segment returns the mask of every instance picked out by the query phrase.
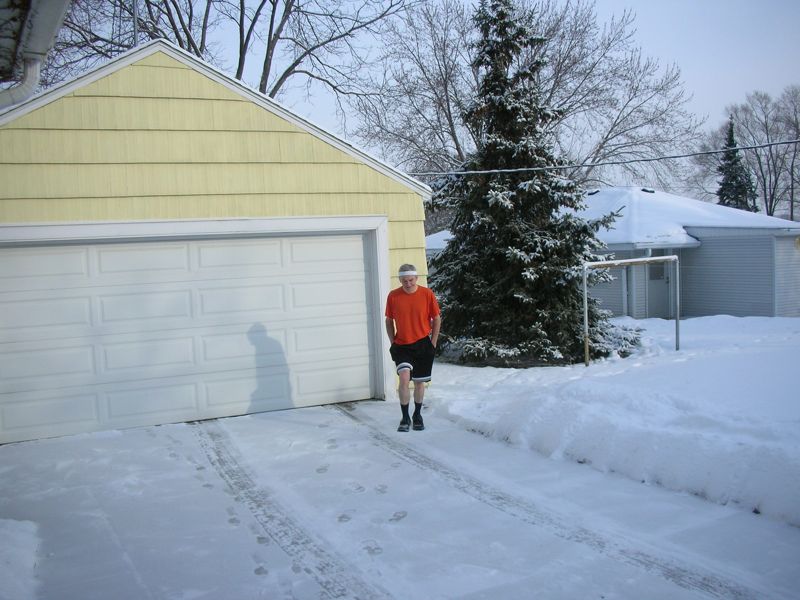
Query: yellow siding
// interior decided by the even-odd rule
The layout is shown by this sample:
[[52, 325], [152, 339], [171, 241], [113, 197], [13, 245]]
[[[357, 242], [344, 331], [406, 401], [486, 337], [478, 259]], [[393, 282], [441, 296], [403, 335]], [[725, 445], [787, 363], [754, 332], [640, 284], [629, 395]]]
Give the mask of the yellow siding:
[[93, 130], [112, 130], [141, 131], [154, 130], [187, 131], [289, 131], [308, 135], [296, 126], [253, 103], [242, 100], [236, 101], [203, 99], [189, 102], [184, 98], [131, 98], [109, 97], [81, 97], [69, 95], [23, 116], [4, 126], [4, 129]]
[[164, 219], [221, 218], [309, 216], [364, 215], [386, 215], [389, 220], [389, 237], [395, 239], [394, 229], [410, 223], [420, 225], [419, 209], [414, 201], [414, 195], [387, 195], [329, 194], [322, 202], [318, 195], [308, 194], [280, 195], [247, 195], [196, 196], [123, 197], [73, 198], [62, 199], [54, 198], [14, 199], [0, 200], [0, 222], [9, 223], [84, 221], [112, 221]]
[[75, 91], [74, 96], [98, 96], [202, 99], [219, 99], [241, 102], [242, 96], [195, 71], [175, 62], [176, 68], [141, 66], [135, 64], [106, 76]]
[[188, 68], [190, 67], [177, 62], [170, 57], [162, 53], [159, 52], [143, 58], [135, 63], [136, 66], [143, 66], [177, 68]]
[[392, 287], [397, 287], [397, 278], [396, 273], [400, 265], [408, 263], [416, 266], [420, 275], [427, 275], [427, 266], [424, 247], [419, 248], [399, 248], [391, 249], [389, 255], [391, 276], [392, 282]]
[[320, 203], [326, 203], [325, 195], [348, 193], [381, 194], [405, 194], [409, 189], [362, 164], [305, 163], [257, 164], [236, 163], [226, 164], [160, 164], [143, 164], [0, 165], [0, 181], [4, 182], [4, 197], [9, 198], [82, 198], [172, 195], [279, 194], [320, 194]]
[[250, 163], [357, 163], [355, 159], [318, 139], [296, 132], [222, 131], [133, 131], [120, 132], [105, 130], [17, 130], [0, 130], [0, 164], [91, 164], [102, 157], [102, 164], [129, 163], [133, 164], [150, 163]]
[[420, 231], [417, 221], [407, 221], [405, 222], [396, 222], [390, 233], [389, 243], [391, 248], [424, 248], [425, 244], [424, 235], [424, 231]]
[[386, 215], [389, 220], [390, 268], [393, 273], [402, 262], [416, 263], [421, 273], [426, 273], [425, 265], [422, 197], [419, 192], [254, 102], [166, 54], [157, 52], [70, 92], [0, 127], [0, 223], [111, 221], [165, 219], [354, 215]]

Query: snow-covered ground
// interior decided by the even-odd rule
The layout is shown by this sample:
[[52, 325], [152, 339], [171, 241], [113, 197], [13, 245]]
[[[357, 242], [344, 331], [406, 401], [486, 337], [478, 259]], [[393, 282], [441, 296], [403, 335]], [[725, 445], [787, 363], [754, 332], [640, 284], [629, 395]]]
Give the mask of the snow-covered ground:
[[723, 504], [733, 503], [800, 527], [800, 319], [742, 318], [720, 316], [681, 321], [680, 352], [675, 352], [675, 321], [616, 319], [618, 323], [646, 328], [641, 351], [632, 357], [562, 368], [510, 369], [463, 369], [437, 366], [436, 388], [432, 390], [437, 414], [455, 421], [465, 427], [554, 458], [584, 462], [602, 471], [620, 473], [635, 480], [693, 494]]
[[515, 370], [435, 365], [426, 411], [426, 432], [396, 433], [399, 411], [395, 401], [295, 410], [214, 421], [91, 434], [0, 446], [0, 600], [45, 599], [456, 598], [607, 598], [796, 598], [800, 579], [800, 319], [714, 317], [688, 320], [681, 323], [681, 351], [674, 351], [674, 324], [668, 320], [624, 321], [645, 327], [643, 349], [633, 356], [568, 367]]

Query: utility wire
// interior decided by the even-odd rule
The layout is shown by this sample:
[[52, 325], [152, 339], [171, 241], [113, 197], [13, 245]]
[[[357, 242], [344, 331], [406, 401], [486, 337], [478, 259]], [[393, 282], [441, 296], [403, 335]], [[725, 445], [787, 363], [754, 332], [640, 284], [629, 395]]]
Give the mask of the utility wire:
[[749, 146], [742, 146], [717, 150], [706, 151], [675, 155], [604, 162], [573, 165], [556, 165], [541, 167], [537, 167], [506, 169], [434, 172], [413, 172], [408, 174], [415, 177], [430, 176], [463, 175], [495, 174], [533, 172], [552, 170], [565, 170], [581, 168], [609, 166], [623, 165], [644, 162], [650, 162], [717, 154], [731, 151], [746, 150], [754, 150], [783, 145], [796, 144], [800, 143], [800, 139], [781, 141]]

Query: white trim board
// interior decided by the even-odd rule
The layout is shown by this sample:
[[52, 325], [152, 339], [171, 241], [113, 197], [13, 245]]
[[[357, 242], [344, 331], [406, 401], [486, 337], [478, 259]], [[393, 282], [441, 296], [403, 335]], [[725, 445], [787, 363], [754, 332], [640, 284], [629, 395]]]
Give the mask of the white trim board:
[[0, 246], [27, 244], [62, 244], [74, 242], [117, 242], [122, 240], [171, 239], [198, 237], [217, 237], [335, 233], [366, 231], [376, 231], [382, 228], [386, 229], [388, 221], [386, 216], [336, 216], [330, 217], [293, 217], [169, 220], [128, 221], [122, 222], [82, 222], [31, 224], [0, 224]]

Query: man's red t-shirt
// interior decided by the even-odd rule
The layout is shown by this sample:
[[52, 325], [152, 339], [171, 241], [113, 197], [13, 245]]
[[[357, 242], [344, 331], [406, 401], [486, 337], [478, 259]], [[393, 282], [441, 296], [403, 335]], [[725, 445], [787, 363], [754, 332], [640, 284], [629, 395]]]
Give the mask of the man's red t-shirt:
[[402, 287], [392, 290], [387, 297], [385, 316], [394, 320], [396, 332], [395, 343], [404, 345], [413, 343], [431, 334], [431, 320], [440, 314], [440, 309], [435, 296], [429, 288], [418, 286], [414, 293], [406, 293]]

